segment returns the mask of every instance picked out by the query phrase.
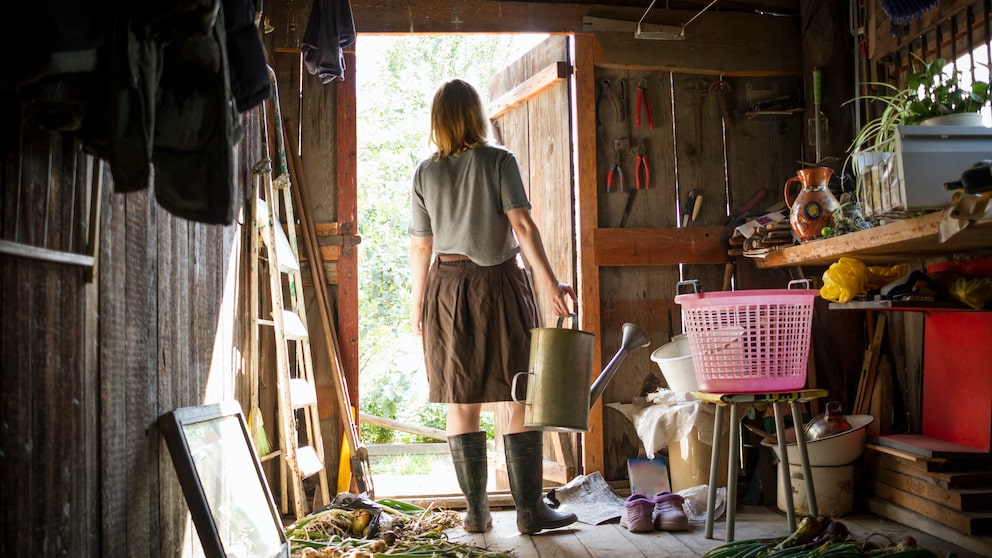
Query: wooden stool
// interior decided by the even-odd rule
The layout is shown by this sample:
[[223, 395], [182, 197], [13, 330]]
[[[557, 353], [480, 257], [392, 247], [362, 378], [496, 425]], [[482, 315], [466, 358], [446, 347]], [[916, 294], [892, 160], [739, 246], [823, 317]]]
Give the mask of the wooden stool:
[[694, 396], [699, 400], [716, 405], [705, 531], [706, 538], [713, 538], [713, 524], [718, 478], [718, 470], [721, 458], [721, 440], [723, 432], [724, 409], [730, 406], [730, 437], [728, 465], [726, 520], [726, 542], [734, 541], [734, 525], [736, 516], [737, 484], [739, 465], [740, 420], [739, 405], [747, 407], [762, 402], [771, 404], [774, 411], [780, 463], [780, 473], [785, 484], [785, 503], [788, 525], [791, 533], [797, 528], [791, 486], [791, 478], [786, 445], [784, 419], [780, 407], [782, 403], [790, 403], [796, 429], [798, 447], [804, 476], [809, 515], [817, 516], [818, 512], [804, 433], [802, 431], [802, 416], [799, 403], [813, 400], [827, 395], [827, 391], [820, 389], [759, 393], [723, 393], [695, 392]]

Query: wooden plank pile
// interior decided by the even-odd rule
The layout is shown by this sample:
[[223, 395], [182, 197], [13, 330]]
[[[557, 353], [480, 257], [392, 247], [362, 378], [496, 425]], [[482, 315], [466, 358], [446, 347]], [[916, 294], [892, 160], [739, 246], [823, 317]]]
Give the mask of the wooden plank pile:
[[[936, 447], [924, 452], [901, 448], [885, 439], [878, 439], [876, 443], [868, 443], [864, 452], [868, 493], [914, 512], [966, 535], [992, 535], [992, 470], [989, 465], [989, 454], [961, 451], [950, 448]], [[917, 439], [913, 446], [920, 445]]]

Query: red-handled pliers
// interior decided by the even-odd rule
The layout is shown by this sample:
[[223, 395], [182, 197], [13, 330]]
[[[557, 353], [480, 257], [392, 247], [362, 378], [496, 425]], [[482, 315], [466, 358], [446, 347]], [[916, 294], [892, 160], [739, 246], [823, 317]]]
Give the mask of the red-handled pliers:
[[650, 178], [650, 172], [646, 152], [646, 140], [641, 139], [635, 148], [631, 150], [635, 157], [635, 187], [637, 190], [649, 188]]
[[639, 128], [641, 127], [641, 116], [642, 104], [646, 110], [648, 119], [648, 127], [653, 130], [653, 116], [650, 101], [648, 95], [647, 80], [646, 78], [642, 78], [639, 83], [637, 89], [635, 111], [635, 126]]
[[614, 157], [607, 175], [607, 192], [614, 192], [614, 177], [616, 177], [617, 186], [620, 192], [624, 192], [625, 190], [624, 180], [621, 165], [621, 152], [618, 147], [614, 152]]
[[621, 192], [625, 192], [622, 170], [620, 166], [616, 161], [611, 166], [607, 176], [607, 186], [606, 191], [611, 193], [615, 191], [614, 186], [614, 177], [616, 177], [616, 184]]

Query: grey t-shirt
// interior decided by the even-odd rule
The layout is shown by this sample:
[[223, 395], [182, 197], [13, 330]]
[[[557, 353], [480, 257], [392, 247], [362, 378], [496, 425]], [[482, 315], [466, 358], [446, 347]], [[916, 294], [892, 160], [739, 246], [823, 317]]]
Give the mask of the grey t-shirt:
[[463, 254], [482, 267], [497, 265], [515, 256], [520, 248], [505, 213], [516, 208], [531, 207], [524, 188], [518, 164], [513, 153], [503, 147], [492, 145], [481, 145], [457, 155], [438, 160], [428, 159], [420, 163], [414, 174], [413, 181], [410, 225], [407, 232], [414, 236], [433, 236], [433, 252], [443, 254]]

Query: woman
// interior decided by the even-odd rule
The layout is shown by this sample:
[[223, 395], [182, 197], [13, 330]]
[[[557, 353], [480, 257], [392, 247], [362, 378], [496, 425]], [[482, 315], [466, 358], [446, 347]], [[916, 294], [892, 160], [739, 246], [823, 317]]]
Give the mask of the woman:
[[468, 532], [485, 532], [492, 526], [486, 491], [487, 478], [486, 435], [480, 429], [480, 413], [483, 402], [510, 402], [510, 422], [504, 440], [509, 481], [517, 513], [517, 529], [523, 534], [565, 526], [577, 521], [574, 514], [560, 514], [544, 504], [542, 497], [542, 431], [524, 431], [524, 405], [511, 403], [511, 376], [528, 368], [531, 329], [538, 325], [533, 291], [525, 271], [516, 262], [520, 251], [530, 264], [536, 285], [547, 295], [557, 316], [569, 314], [568, 299], [576, 300], [572, 286], [557, 281], [534, 223], [516, 159], [509, 150], [489, 143], [490, 127], [477, 91], [465, 81], [455, 79], [442, 84], [432, 102], [430, 139], [437, 151], [417, 167], [413, 179], [410, 259], [413, 294], [411, 329], [423, 338], [430, 402], [448, 404], [447, 435], [459, 485], [468, 502], [463, 525]]

